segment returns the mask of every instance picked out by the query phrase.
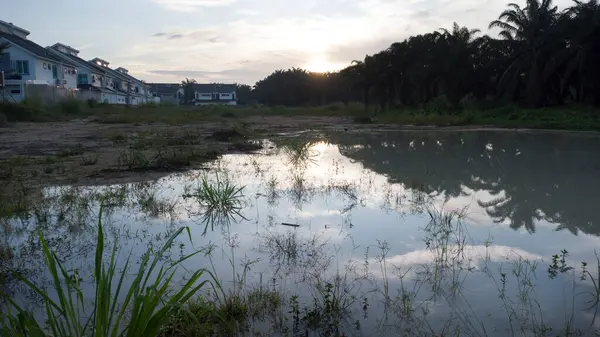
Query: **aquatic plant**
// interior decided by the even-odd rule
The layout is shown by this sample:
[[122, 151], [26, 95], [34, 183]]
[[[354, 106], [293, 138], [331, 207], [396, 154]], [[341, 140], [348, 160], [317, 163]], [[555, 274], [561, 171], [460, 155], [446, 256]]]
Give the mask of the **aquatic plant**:
[[91, 310], [87, 310], [78, 273], [67, 270], [50, 249], [43, 235], [39, 235], [47, 270], [51, 276], [54, 296], [25, 277], [16, 274], [17, 279], [42, 298], [48, 329], [30, 312], [23, 309], [12, 298], [6, 298], [6, 307], [0, 312], [0, 336], [48, 336], [59, 337], [108, 336], [156, 336], [174, 314], [178, 310], [209, 282], [208, 280], [199, 281], [207, 270], [201, 269], [193, 272], [182, 287], [176, 291], [170, 287], [179, 264], [195, 255], [200, 251], [184, 256], [175, 262], [162, 261], [175, 240], [186, 230], [191, 241], [191, 236], [187, 227], [182, 227], [173, 234], [158, 251], [154, 252], [150, 249], [141, 257], [135, 278], [130, 283], [125, 281], [126, 275], [130, 275], [130, 256], [121, 271], [117, 271], [117, 263], [119, 250], [115, 242], [108, 264], [103, 260], [104, 246], [104, 238], [101, 207], [99, 216], [95, 258], [94, 281], [95, 294]]
[[243, 206], [243, 192], [244, 186], [240, 187], [232, 183], [227, 179], [223, 180], [217, 175], [215, 184], [209, 182], [206, 176], [202, 178], [200, 184], [190, 193], [183, 194], [183, 198], [195, 198], [202, 208], [198, 214], [202, 217], [202, 222], [205, 226], [203, 235], [206, 234], [209, 225], [213, 231], [215, 224], [223, 224], [228, 225], [231, 221], [235, 221], [239, 218], [246, 219], [241, 213]]

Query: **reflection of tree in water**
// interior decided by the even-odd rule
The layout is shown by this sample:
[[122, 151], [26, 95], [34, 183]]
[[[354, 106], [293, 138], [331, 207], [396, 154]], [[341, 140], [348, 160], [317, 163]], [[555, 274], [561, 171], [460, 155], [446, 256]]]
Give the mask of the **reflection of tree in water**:
[[330, 135], [330, 141], [338, 145], [342, 155], [361, 162], [365, 167], [388, 177], [391, 182], [399, 182], [429, 194], [442, 194], [447, 198], [471, 195], [472, 191], [485, 190], [497, 199], [490, 201], [479, 200], [480, 204], [496, 222], [510, 220], [512, 229], [524, 227], [531, 232], [535, 231], [534, 221], [543, 220], [559, 224], [559, 229], [565, 228], [575, 234], [580, 230], [586, 233], [600, 235], [600, 219], [596, 208], [600, 201], [597, 193], [600, 189], [600, 159], [595, 154], [600, 138], [562, 134], [477, 131], [464, 132], [422, 131], [417, 132], [359, 133], [335, 133]]

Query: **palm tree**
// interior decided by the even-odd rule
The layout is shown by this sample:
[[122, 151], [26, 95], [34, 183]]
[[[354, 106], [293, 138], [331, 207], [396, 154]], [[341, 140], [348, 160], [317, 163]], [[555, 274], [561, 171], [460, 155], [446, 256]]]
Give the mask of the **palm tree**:
[[197, 80], [185, 78], [187, 79], [182, 81], [181, 85], [183, 89], [184, 93], [184, 103], [186, 103], [191, 102], [194, 98], [195, 95], [194, 84], [198, 83], [195, 81]]
[[470, 30], [466, 27], [461, 27], [454, 21], [452, 32], [442, 28], [443, 38], [447, 46], [446, 55], [442, 60], [444, 61], [443, 72], [444, 91], [450, 103], [454, 108], [458, 107], [460, 101], [468, 92], [472, 86], [469, 83], [473, 81], [474, 73], [474, 66], [473, 58], [483, 39], [475, 36], [481, 32], [477, 29]]
[[[561, 31], [567, 40], [567, 44], [568, 48], [564, 48], [556, 57], [556, 68], [562, 65], [564, 69], [561, 84], [561, 90], [566, 92], [569, 87], [573, 89], [575, 101], [581, 102], [586, 99], [592, 91], [600, 85], [598, 78], [600, 74], [600, 66], [596, 63], [600, 56], [600, 4], [598, 0], [591, 0], [584, 2], [578, 0], [574, 0], [575, 5], [567, 9], [561, 18]], [[600, 104], [600, 99], [594, 97], [594, 102], [596, 105]]]
[[537, 106], [544, 104], [546, 99], [546, 85], [543, 72], [547, 61], [557, 46], [555, 26], [557, 19], [557, 7], [552, 5], [552, 0], [527, 0], [525, 8], [513, 3], [509, 4], [507, 9], [501, 13], [498, 19], [490, 23], [489, 28], [501, 28], [499, 35], [506, 41], [507, 48], [513, 48], [514, 52], [512, 60], [498, 83], [500, 91], [517, 98], [518, 91], [523, 81], [526, 87], [527, 98], [532, 105]]

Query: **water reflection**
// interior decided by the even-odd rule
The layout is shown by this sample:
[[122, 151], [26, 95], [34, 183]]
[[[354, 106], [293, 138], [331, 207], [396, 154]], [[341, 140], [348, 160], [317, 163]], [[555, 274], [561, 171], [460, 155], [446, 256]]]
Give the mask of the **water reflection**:
[[[431, 335], [435, 334], [498, 335], [540, 334], [549, 328], [593, 330], [595, 308], [589, 308], [592, 281], [578, 279], [581, 261], [595, 262], [594, 249], [600, 242], [594, 205], [598, 204], [600, 158], [595, 156], [598, 138], [547, 134], [476, 132], [411, 132], [353, 133], [343, 132], [278, 139], [275, 146], [266, 140], [259, 155], [228, 155], [211, 164], [208, 170], [173, 175], [155, 182], [96, 187], [59, 187], [17, 194], [9, 207], [2, 207], [0, 252], [1, 270], [16, 269], [38, 277], [36, 281], [45, 283], [36, 231], [41, 229], [59, 258], [88, 280], [94, 247], [96, 215], [101, 201], [104, 205], [104, 222], [108, 240], [137, 254], [161, 242], [184, 224], [192, 227], [193, 247], [178, 241], [170, 253], [176, 258], [201, 247], [204, 253], [185, 264], [189, 271], [206, 266], [222, 280], [225, 290], [217, 296], [220, 303], [229, 303], [231, 298], [242, 301], [255, 287], [275, 292], [283, 299], [281, 313], [293, 313], [288, 322], [280, 317], [253, 327], [263, 332], [286, 327], [299, 334], [315, 331], [356, 335]], [[552, 255], [566, 248], [565, 262], [573, 267], [553, 280], [545, 276]], [[9, 289], [22, 302], [32, 301], [20, 288]], [[229, 190], [229, 199], [218, 191]]]
[[535, 223], [542, 220], [558, 224], [557, 229], [567, 229], [575, 235], [580, 231], [590, 234], [600, 235], [600, 218], [595, 210], [599, 200], [598, 191], [600, 187], [600, 158], [597, 154], [600, 142], [597, 137], [556, 133], [482, 132], [422, 132], [374, 133], [338, 133], [330, 135], [329, 140], [338, 146], [341, 154], [359, 162], [367, 168], [387, 176], [392, 183], [401, 183], [429, 194], [442, 194], [447, 198], [476, 196], [478, 191], [486, 191], [495, 198], [491, 200], [476, 200], [497, 223], [509, 222], [512, 229], [526, 228], [529, 232], [535, 232]]

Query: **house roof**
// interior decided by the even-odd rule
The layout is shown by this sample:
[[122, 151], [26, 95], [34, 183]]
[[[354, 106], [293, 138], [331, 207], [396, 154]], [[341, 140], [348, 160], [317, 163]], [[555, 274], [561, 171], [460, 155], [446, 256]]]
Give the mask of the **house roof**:
[[47, 48], [49, 50], [50, 54], [61, 60], [62, 63], [74, 67], [76, 67], [76, 62], [75, 62], [67, 57], [66, 56], [65, 54], [61, 53], [60, 52], [53, 49]]
[[172, 94], [177, 92], [181, 87], [179, 83], [149, 83], [151, 92], [159, 94]]
[[86, 90], [98, 91], [100, 92], [110, 94], [116, 94], [121, 95], [125, 94], [123, 92], [104, 87], [102, 88], [98, 87], [88, 84], [80, 84], [77, 86], [79, 89]]
[[205, 84], [195, 83], [193, 86], [195, 91], [203, 93], [230, 93], [236, 91], [236, 85], [234, 84], [223, 84], [215, 83]]
[[63, 53], [59, 52], [61, 51], [56, 51], [59, 53], [63, 56], [77, 63], [81, 64], [86, 67], [91, 69], [100, 74], [104, 74], [105, 73], [104, 69], [92, 63], [90, 63], [81, 58], [77, 56]]
[[[29, 40], [21, 38], [15, 35], [0, 32], [0, 37], [1, 37], [18, 46], [39, 57], [58, 62], [64, 62], [60, 58], [54, 55], [49, 51], [45, 48]], [[73, 66], [73, 64], [68, 64]]]
[[[103, 69], [106, 74], [111, 76], [114, 77], [121, 78], [119, 79], [129, 81], [130, 79], [123, 75], [126, 75], [107, 67], [100, 67], [98, 68]], [[88, 63], [98, 67], [96, 64], [91, 61], [88, 61]]]
[[121, 72], [115, 69], [113, 71], [117, 72], [118, 73], [128, 79], [132, 81], [134, 81], [142, 83], [143, 85], [147, 85], [140, 80], [128, 74], [124, 73]]

